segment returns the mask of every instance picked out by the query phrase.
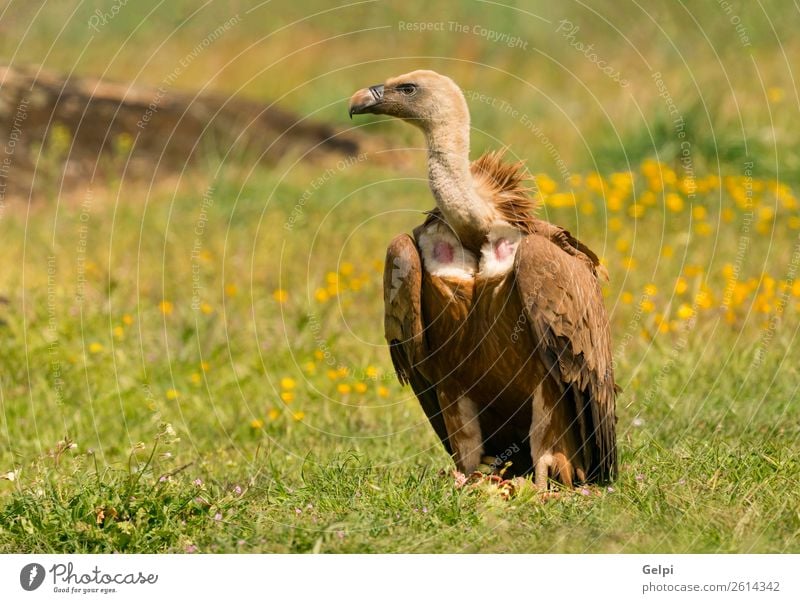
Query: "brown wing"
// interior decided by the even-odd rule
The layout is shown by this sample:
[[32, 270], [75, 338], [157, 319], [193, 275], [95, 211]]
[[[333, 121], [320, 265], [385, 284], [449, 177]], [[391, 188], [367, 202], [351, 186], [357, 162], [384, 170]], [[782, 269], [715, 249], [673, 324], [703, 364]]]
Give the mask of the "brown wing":
[[547, 238], [567, 253], [578, 258], [583, 262], [597, 275], [601, 276], [605, 281], [609, 280], [609, 276], [607, 270], [601, 263], [597, 255], [584, 244], [573, 236], [570, 232], [563, 228], [540, 219], [534, 218], [532, 222], [532, 233], [540, 235]]
[[426, 356], [421, 306], [422, 266], [418, 250], [412, 238], [405, 233], [393, 239], [387, 250], [384, 275], [385, 335], [390, 348], [391, 358], [399, 380], [403, 385], [409, 383], [435, 431], [449, 454], [451, 453], [444, 421], [435, 388], [419, 367]]
[[615, 400], [616, 396], [608, 321], [598, 280], [584, 259], [566, 252], [544, 236], [528, 235], [521, 243], [515, 259], [515, 274], [517, 285], [532, 333], [537, 342], [539, 355], [552, 375], [559, 377], [564, 389], [574, 399], [576, 416], [580, 428], [583, 452], [589, 468], [587, 477], [591, 481], [609, 481], [616, 473]]

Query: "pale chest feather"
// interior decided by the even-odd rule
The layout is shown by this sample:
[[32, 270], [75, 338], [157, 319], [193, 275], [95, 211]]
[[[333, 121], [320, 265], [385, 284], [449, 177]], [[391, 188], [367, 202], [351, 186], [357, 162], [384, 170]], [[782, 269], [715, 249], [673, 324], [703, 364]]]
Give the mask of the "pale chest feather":
[[461, 279], [494, 278], [508, 274], [513, 268], [515, 254], [523, 235], [519, 230], [501, 222], [489, 228], [487, 236], [483, 240], [478, 254], [474, 253], [462, 245], [461, 241], [448, 225], [440, 221], [436, 221], [422, 228], [416, 235], [425, 271], [436, 277]]

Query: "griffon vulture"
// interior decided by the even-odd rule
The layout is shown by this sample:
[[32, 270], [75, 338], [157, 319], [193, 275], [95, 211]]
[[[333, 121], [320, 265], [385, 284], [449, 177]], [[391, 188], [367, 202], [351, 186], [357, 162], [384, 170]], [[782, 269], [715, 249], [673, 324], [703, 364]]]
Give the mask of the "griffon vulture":
[[371, 113], [397, 117], [420, 128], [426, 137], [429, 184], [437, 206], [413, 233], [396, 236], [388, 247], [384, 277], [385, 333], [399, 381], [412, 387], [434, 429], [459, 470], [469, 475], [483, 464], [507, 468], [511, 475], [533, 474], [536, 487], [547, 488], [549, 478], [567, 484], [609, 481], [616, 473], [615, 402], [616, 394], [608, 322], [598, 278], [606, 273], [596, 255], [564, 229], [537, 218], [522, 163], [503, 163], [502, 153], [488, 153], [471, 163], [469, 159], [470, 115], [461, 89], [449, 78], [432, 71], [418, 70], [358, 91], [350, 98], [349, 115]]

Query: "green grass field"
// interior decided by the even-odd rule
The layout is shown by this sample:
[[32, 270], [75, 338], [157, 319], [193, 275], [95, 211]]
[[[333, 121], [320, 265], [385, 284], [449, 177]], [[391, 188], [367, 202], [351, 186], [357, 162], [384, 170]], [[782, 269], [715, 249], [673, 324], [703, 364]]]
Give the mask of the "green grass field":
[[[127, 4], [97, 32], [88, 25], [95, 9], [110, 10], [111, 4], [8, 5], [0, 16], [1, 60], [155, 85], [214, 28], [239, 13], [240, 23], [190, 64], [175, 87], [245, 94], [347, 129], [346, 100], [355, 89], [420, 66], [451, 74], [471, 97], [474, 154], [505, 145], [535, 173], [545, 218], [568, 227], [601, 256], [612, 277], [605, 287], [617, 366], [621, 477], [609, 487], [582, 488], [545, 499], [526, 488], [508, 500], [488, 484], [456, 486], [451, 465], [410, 391], [397, 384], [382, 334], [381, 261], [390, 237], [414, 227], [432, 205], [421, 150], [400, 166], [371, 157], [344, 166], [337, 157], [311, 164], [289, 156], [273, 167], [221, 152], [167, 181], [152, 184], [114, 176], [61, 193], [44, 160], [33, 200], [7, 198], [0, 209], [0, 476], [0, 552], [800, 552], [800, 438], [797, 334], [800, 323], [800, 134], [796, 126], [800, 103], [790, 60], [800, 44], [775, 1], [733, 9], [666, 2], [649, 11], [606, 1], [597, 8], [518, 9], [480, 2], [464, 4], [456, 15], [425, 3], [365, 3], [337, 8], [324, 3], [176, 3]], [[364, 118], [352, 126], [418, 149], [420, 135], [401, 123]], [[45, 150], [52, 159], [72, 134], [54, 128]], [[444, 23], [445, 31], [406, 31], [406, 23]], [[594, 53], [628, 81], [625, 87], [600, 69]]]

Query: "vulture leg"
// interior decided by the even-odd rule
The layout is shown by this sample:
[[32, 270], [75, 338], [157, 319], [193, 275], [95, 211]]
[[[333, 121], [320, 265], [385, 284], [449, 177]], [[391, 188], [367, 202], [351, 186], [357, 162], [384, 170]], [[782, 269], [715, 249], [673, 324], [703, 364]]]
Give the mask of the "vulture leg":
[[466, 475], [475, 471], [481, 463], [483, 455], [483, 440], [479, 421], [477, 404], [467, 396], [463, 395], [452, 397], [442, 387], [437, 391], [448, 436], [448, 440], [457, 469]]
[[570, 418], [574, 412], [570, 391], [564, 389], [556, 379], [549, 374], [534, 392], [533, 399], [533, 415], [530, 430], [531, 453], [534, 470], [534, 479], [536, 487], [542, 491], [548, 488], [548, 479], [554, 479], [571, 488], [575, 480], [584, 481], [586, 477], [578, 424]]

